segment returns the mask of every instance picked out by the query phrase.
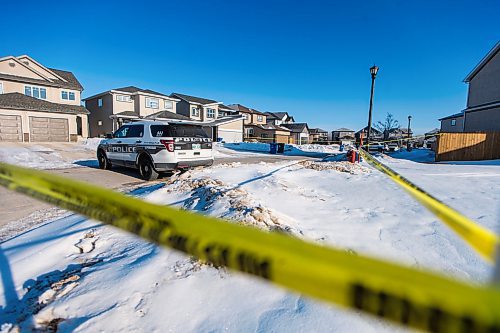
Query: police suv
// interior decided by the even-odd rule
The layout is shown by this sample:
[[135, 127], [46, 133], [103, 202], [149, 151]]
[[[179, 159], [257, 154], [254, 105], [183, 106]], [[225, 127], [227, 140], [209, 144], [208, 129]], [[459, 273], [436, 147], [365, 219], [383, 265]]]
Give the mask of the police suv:
[[184, 123], [171, 123], [156, 121], [141, 121], [126, 124], [122, 126], [114, 133], [101, 141], [97, 149], [97, 158], [101, 169], [111, 169], [112, 165], [138, 168], [143, 179], [152, 180], [157, 178], [160, 172], [187, 169], [197, 166], [211, 166], [214, 160], [212, 148], [212, 141], [202, 126]]

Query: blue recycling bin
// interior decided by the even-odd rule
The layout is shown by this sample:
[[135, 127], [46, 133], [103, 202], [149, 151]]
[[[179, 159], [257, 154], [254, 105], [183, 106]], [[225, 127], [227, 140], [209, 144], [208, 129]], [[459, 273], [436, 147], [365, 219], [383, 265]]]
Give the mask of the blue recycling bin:
[[270, 143], [270, 153], [273, 154], [277, 154], [277, 149], [278, 145], [275, 143]]

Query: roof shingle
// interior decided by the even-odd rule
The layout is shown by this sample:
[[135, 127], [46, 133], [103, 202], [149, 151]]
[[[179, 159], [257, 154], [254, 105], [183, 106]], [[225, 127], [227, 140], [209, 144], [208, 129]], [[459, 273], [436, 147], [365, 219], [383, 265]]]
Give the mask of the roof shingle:
[[78, 114], [87, 114], [91, 113], [84, 107], [79, 105], [71, 105], [55, 103], [50, 102], [32, 97], [24, 95], [20, 93], [8, 93], [4, 94], [0, 94], [0, 108], [15, 109], [34, 111], [49, 112], [61, 113]]

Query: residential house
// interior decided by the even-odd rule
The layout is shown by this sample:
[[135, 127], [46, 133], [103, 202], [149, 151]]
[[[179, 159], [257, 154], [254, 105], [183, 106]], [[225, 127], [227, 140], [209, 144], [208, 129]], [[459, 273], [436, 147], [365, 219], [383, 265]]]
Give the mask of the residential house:
[[177, 108], [177, 113], [184, 116], [188, 117], [192, 120], [202, 122], [208, 128], [210, 128], [210, 134], [214, 141], [233, 142], [243, 142], [243, 128], [244, 118], [236, 113], [234, 109], [220, 102], [210, 99], [198, 97], [177, 93], [173, 93], [169, 96], [180, 99]]
[[277, 143], [283, 143], [287, 144], [290, 143], [291, 130], [283, 126], [275, 125], [271, 123], [266, 124], [246, 125], [252, 129], [252, 137], [257, 141], [262, 141], [268, 143], [272, 142]]
[[52, 142], [63, 142], [76, 141], [80, 138], [86, 138], [88, 134], [88, 110], [82, 106], [80, 98], [83, 87], [72, 72], [46, 67], [27, 55], [20, 56], [8, 56], [0, 58], [0, 141], [37, 142], [47, 141]]
[[282, 127], [285, 127], [291, 130], [291, 138], [290, 143], [300, 144], [304, 144], [309, 143], [309, 129], [307, 123], [290, 123], [286, 124], [283, 124]]
[[332, 141], [337, 142], [344, 145], [349, 144], [353, 144], [355, 140], [355, 131], [347, 128], [339, 128], [333, 131], [332, 132]]
[[400, 127], [398, 128], [394, 128], [390, 130], [388, 134], [383, 136], [388, 140], [399, 140], [406, 139], [413, 136], [413, 132], [410, 128], [408, 133], [408, 128], [404, 128]]
[[464, 111], [464, 132], [487, 131], [500, 131], [500, 40], [469, 74], [463, 81], [469, 85], [468, 90], [467, 107]]
[[[379, 141], [383, 140], [384, 136], [382, 132], [373, 127], [371, 129], [370, 137], [370, 141]], [[361, 135], [362, 134], [364, 143], [367, 139], [367, 134], [368, 126], [366, 126], [355, 133], [355, 137], [356, 141], [360, 141]]]
[[252, 138], [256, 139], [254, 131], [254, 125], [265, 125], [267, 120], [267, 115], [264, 113], [254, 109], [244, 106], [240, 104], [233, 104], [228, 106], [239, 114], [243, 116], [244, 120], [244, 138], [248, 139]]
[[90, 112], [89, 118], [90, 132], [90, 136], [95, 137], [102, 137], [117, 130], [123, 124], [128, 122], [142, 119], [148, 116], [162, 111], [166, 111], [175, 114], [177, 104], [180, 100], [152, 90], [139, 88], [134, 86], [128, 86], [107, 91], [88, 97], [84, 99], [86, 107]]
[[266, 112], [267, 117], [268, 121], [267, 122], [271, 121], [275, 125], [279, 125], [293, 123], [295, 122], [294, 118], [291, 116], [286, 112]]
[[455, 114], [439, 119], [441, 122], [441, 132], [466, 132], [489, 131], [500, 131], [500, 41], [495, 45], [467, 76], [464, 80], [468, 85], [467, 107], [460, 113]]
[[443, 132], [463, 132], [464, 126], [464, 114], [465, 113], [462, 112], [438, 119], [441, 123], [440, 131]]
[[327, 142], [328, 140], [328, 132], [322, 129], [318, 128], [313, 128], [309, 129], [309, 142], [312, 143], [323, 142]]

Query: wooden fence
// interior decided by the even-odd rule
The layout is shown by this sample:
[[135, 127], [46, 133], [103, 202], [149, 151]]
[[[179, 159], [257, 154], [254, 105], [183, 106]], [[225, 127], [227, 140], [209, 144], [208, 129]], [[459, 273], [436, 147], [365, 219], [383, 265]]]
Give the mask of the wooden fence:
[[442, 133], [438, 137], [436, 152], [436, 161], [455, 161], [478, 160], [500, 159], [500, 132], [477, 132], [475, 133]]

